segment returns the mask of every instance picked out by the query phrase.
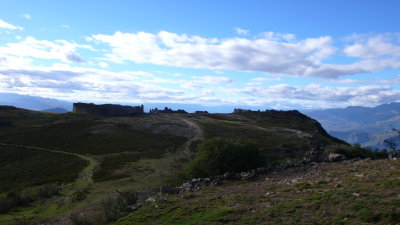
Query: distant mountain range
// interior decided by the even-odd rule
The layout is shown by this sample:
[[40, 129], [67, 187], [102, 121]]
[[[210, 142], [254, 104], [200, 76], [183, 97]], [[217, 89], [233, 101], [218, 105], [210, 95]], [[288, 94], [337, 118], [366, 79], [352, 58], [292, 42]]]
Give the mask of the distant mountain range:
[[38, 97], [34, 96], [22, 95], [7, 93], [0, 93], [0, 105], [9, 105], [14, 106], [20, 108], [35, 110], [42, 111], [49, 109], [60, 108], [64, 109], [67, 111], [72, 111], [72, 102], [65, 101], [47, 98]]
[[384, 140], [395, 135], [391, 130], [393, 128], [400, 128], [400, 103], [396, 102], [396, 103], [385, 104], [374, 107], [365, 107], [355, 106], [339, 109], [332, 109], [309, 111], [304, 111], [303, 113], [319, 121], [328, 132], [332, 135], [353, 144], [358, 143], [364, 146], [369, 146], [373, 148], [381, 148], [386, 147], [383, 143]]
[[58, 113], [66, 113], [70, 111], [67, 111], [67, 110], [63, 108], [57, 107], [58, 108], [54, 108], [43, 110], [41, 110], [45, 112]]

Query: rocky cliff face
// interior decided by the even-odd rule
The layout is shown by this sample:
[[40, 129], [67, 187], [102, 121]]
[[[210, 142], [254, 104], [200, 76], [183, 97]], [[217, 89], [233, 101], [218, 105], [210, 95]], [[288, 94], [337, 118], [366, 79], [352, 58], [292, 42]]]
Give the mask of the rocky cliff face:
[[73, 106], [73, 112], [76, 113], [82, 113], [98, 115], [107, 116], [123, 116], [136, 115], [140, 115], [144, 113], [143, 105], [139, 106], [125, 106], [112, 104], [108, 104], [98, 105], [91, 103], [74, 103]]

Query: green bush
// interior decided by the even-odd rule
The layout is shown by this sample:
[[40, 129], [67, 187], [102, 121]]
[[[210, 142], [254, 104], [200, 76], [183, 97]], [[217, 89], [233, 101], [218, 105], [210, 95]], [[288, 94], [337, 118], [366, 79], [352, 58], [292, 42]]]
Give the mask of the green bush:
[[331, 153], [335, 153], [344, 155], [347, 159], [360, 158], [382, 159], [388, 157], [388, 153], [385, 151], [374, 150], [370, 148], [364, 148], [359, 145], [360, 144], [356, 144], [352, 146], [340, 145], [333, 145], [326, 147], [325, 152], [325, 159]]
[[206, 177], [222, 174], [226, 172], [238, 172], [251, 170], [264, 165], [266, 161], [259, 151], [258, 147], [249, 141], [237, 139], [228, 139], [216, 138], [205, 141], [198, 145], [197, 150], [196, 157], [192, 163], [186, 168], [185, 173], [187, 178]]
[[106, 199], [105, 199], [101, 202], [102, 210], [102, 214], [106, 222], [111, 222], [116, 220], [129, 214], [128, 206], [136, 204], [138, 200], [138, 197], [136, 192], [132, 191], [121, 192], [117, 191], [119, 195], [116, 197], [110, 197]]

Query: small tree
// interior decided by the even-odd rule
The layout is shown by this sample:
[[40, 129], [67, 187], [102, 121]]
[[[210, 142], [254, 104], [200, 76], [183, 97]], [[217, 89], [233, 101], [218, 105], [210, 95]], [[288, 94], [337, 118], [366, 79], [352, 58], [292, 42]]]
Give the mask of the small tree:
[[215, 138], [202, 142], [197, 148], [197, 154], [195, 160], [186, 168], [186, 174], [189, 178], [202, 177], [206, 177], [225, 173], [226, 172], [238, 172], [250, 170], [264, 165], [265, 161], [263, 157], [260, 153], [258, 147], [254, 144], [248, 141], [242, 140]]

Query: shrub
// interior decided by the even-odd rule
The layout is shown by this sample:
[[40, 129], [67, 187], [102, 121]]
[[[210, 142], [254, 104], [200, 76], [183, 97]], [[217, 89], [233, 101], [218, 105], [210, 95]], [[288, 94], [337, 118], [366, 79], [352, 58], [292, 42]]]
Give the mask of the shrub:
[[340, 145], [333, 145], [326, 147], [324, 152], [325, 158], [331, 153], [335, 153], [344, 155], [347, 159], [360, 158], [382, 159], [388, 157], [388, 153], [385, 151], [374, 150], [370, 148], [364, 148], [359, 145], [360, 144], [356, 144], [352, 146]]
[[88, 219], [84, 216], [83, 216], [76, 214], [71, 214], [70, 216], [70, 220], [72, 224], [73, 225], [94, 225], [94, 223], [93, 223]]
[[238, 139], [228, 139], [216, 138], [205, 141], [198, 145], [195, 159], [186, 169], [185, 173], [187, 178], [206, 177], [225, 173], [226, 172], [236, 172], [247, 171], [264, 165], [265, 161], [258, 148], [256, 145], [247, 141]]
[[128, 206], [136, 204], [138, 199], [137, 194], [137, 193], [132, 191], [122, 192], [117, 191], [119, 195], [116, 197], [110, 197], [106, 199], [101, 202], [102, 209], [102, 213], [106, 222], [111, 222], [116, 220], [121, 217], [126, 216], [129, 212]]
[[53, 196], [59, 195], [61, 190], [59, 186], [54, 184], [47, 184], [41, 187], [37, 190], [37, 195], [39, 198], [40, 199], [44, 199], [49, 198]]

